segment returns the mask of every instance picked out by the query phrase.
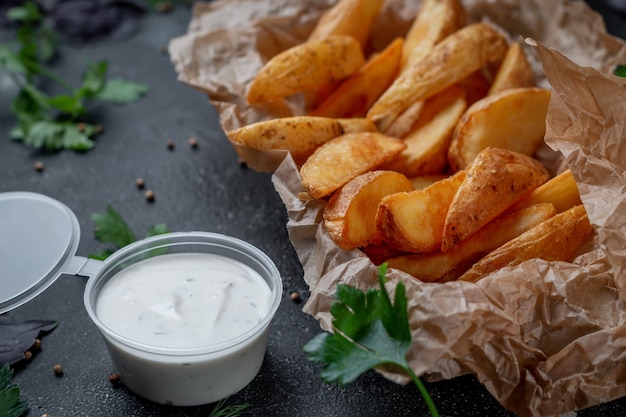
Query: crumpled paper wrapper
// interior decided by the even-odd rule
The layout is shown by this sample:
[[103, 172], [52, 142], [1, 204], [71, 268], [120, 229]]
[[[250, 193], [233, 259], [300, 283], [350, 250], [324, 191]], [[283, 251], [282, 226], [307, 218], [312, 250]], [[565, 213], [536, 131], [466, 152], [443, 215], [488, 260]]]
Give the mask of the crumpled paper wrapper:
[[[431, 380], [446, 379], [472, 372], [505, 407], [522, 416], [572, 416], [578, 410], [626, 395], [626, 272], [626, 80], [610, 75], [616, 64], [626, 63], [626, 43], [607, 34], [601, 18], [581, 1], [465, 0], [464, 4], [472, 21], [484, 19], [506, 30], [514, 42], [523, 38], [540, 85], [553, 89], [548, 115], [545, 142], [573, 172], [590, 219], [596, 233], [593, 241], [573, 263], [532, 260], [512, 268], [502, 269], [475, 284], [466, 282], [422, 283], [395, 269], [389, 272], [391, 291], [397, 279], [406, 285], [413, 342], [409, 356], [413, 371]], [[253, 108], [244, 103], [247, 86], [264, 62], [279, 51], [304, 40], [321, 13], [333, 0], [232, 0], [196, 4], [187, 35], [171, 41], [169, 51], [181, 81], [206, 93], [218, 112], [225, 131], [271, 117], [302, 114], [301, 104], [295, 100], [279, 107]], [[338, 282], [364, 289], [377, 286], [377, 267], [359, 251], [339, 250], [320, 223], [325, 203], [320, 200], [302, 201], [297, 196], [302, 190], [297, 168], [292, 159], [281, 152], [268, 153], [236, 148], [241, 158], [258, 171], [275, 170], [272, 180], [287, 209], [289, 234], [303, 267], [311, 295], [303, 310], [317, 318], [323, 330], [331, 329], [329, 309]], [[388, 0], [374, 31], [372, 47], [379, 50], [394, 37], [404, 35], [414, 17], [420, 2]], [[402, 384], [408, 381], [404, 375], [380, 371], [386, 378]]]

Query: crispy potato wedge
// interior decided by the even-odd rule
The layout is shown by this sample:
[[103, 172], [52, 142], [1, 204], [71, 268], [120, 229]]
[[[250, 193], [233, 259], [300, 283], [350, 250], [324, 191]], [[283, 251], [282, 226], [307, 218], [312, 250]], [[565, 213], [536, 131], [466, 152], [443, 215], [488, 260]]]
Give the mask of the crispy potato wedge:
[[508, 89], [480, 100], [473, 104], [465, 113], [457, 125], [449, 148], [448, 157], [450, 165], [453, 170], [463, 169], [470, 165], [478, 153], [487, 147], [495, 147], [509, 149], [527, 155], [532, 155], [540, 145], [544, 137], [546, 126], [545, 122], [550, 95], [550, 90], [533, 87], [528, 88]]
[[593, 230], [588, 219], [583, 205], [577, 205], [543, 222], [491, 252], [476, 263], [458, 279], [461, 280], [475, 282], [495, 271], [502, 268], [515, 266], [529, 259], [538, 258], [548, 261], [571, 261], [579, 247], [592, 235]]
[[465, 90], [466, 100], [469, 106], [488, 95], [488, 93], [491, 86], [490, 82], [482, 70], [479, 70], [472, 73], [457, 83]]
[[453, 33], [434, 46], [432, 50], [426, 57], [407, 68], [381, 96], [373, 105], [367, 115], [374, 121], [381, 131], [385, 131], [398, 116], [414, 102], [428, 98], [461, 80], [489, 63], [501, 60], [505, 54], [508, 47], [506, 39], [502, 33], [486, 23], [475, 23], [464, 27]]
[[569, 168], [560, 174], [550, 179], [513, 205], [508, 211], [513, 211], [539, 203], [549, 203], [553, 204], [558, 214], [576, 205], [582, 204], [577, 184]]
[[425, 104], [423, 99], [412, 104], [397, 117], [382, 133], [392, 136], [401, 138], [408, 133], [419, 118]]
[[424, 254], [409, 254], [396, 257], [387, 260], [389, 267], [396, 268], [408, 273], [421, 280], [428, 282], [453, 280], [458, 278], [478, 260], [495, 249], [532, 228], [556, 214], [555, 208], [550, 203], [542, 203], [525, 208], [493, 221], [473, 235], [452, 248], [447, 252], [438, 251]]
[[309, 114], [316, 116], [335, 117], [364, 117], [375, 100], [386, 90], [396, 77], [399, 67], [403, 42], [402, 38], [396, 38], [389, 46], [379, 53], [374, 55], [359, 71], [349, 77], [316, 109]]
[[421, 5], [417, 15], [405, 37], [405, 43], [403, 49], [402, 64], [401, 66], [403, 70], [424, 58], [432, 49], [434, 45], [463, 26], [465, 24], [466, 16], [465, 11], [459, 0], [424, 0]]
[[414, 189], [412, 183], [402, 174], [391, 171], [376, 170], [367, 172], [358, 176], [347, 183], [334, 193], [328, 202], [323, 214], [324, 224], [334, 242], [340, 247], [346, 250], [350, 250], [370, 244], [380, 244], [382, 240], [376, 226], [376, 215], [378, 204], [384, 196], [398, 192], [410, 191]]
[[511, 44], [502, 62], [497, 71], [487, 95], [492, 95], [504, 90], [514, 88], [522, 88], [535, 86], [535, 79], [532, 69], [524, 51], [520, 43], [516, 42]]
[[370, 119], [364, 118], [337, 118], [336, 120], [341, 124], [344, 134], [352, 133], [365, 132], [378, 132], [378, 131], [375, 125]]
[[383, 167], [385, 169], [398, 171], [410, 177], [429, 174], [441, 173], [447, 167], [448, 149], [455, 126], [467, 107], [465, 99], [465, 92], [461, 87], [454, 85], [426, 101], [425, 106], [413, 128], [403, 139], [407, 145], [406, 149], [390, 162]]
[[345, 35], [334, 35], [320, 40], [301, 43], [282, 52], [270, 59], [261, 69], [253, 80], [248, 90], [247, 101], [251, 104], [271, 102], [300, 92], [317, 89], [331, 82], [340, 80], [358, 71], [365, 61], [360, 44], [354, 37]]
[[226, 132], [227, 136], [231, 142], [261, 151], [281, 149], [290, 151], [295, 160], [302, 160], [307, 158], [322, 144], [333, 138], [344, 135], [344, 127], [338, 119], [303, 116], [296, 116], [262, 121]]
[[364, 48], [368, 40], [372, 25], [378, 16], [385, 0], [339, 0], [334, 6], [329, 9], [321, 16], [313, 30], [309, 35], [308, 40], [321, 40], [333, 35], [348, 35], [354, 37], [360, 44]]
[[399, 250], [409, 252], [429, 252], [437, 250], [441, 247], [443, 230], [447, 211], [453, 199], [465, 176], [465, 171], [460, 171], [453, 176], [441, 180], [422, 190], [417, 190], [410, 192], [402, 192], [389, 195], [381, 199], [376, 217], [376, 223], [384, 242]]
[[536, 160], [528, 156], [508, 150], [496, 148], [487, 148], [478, 155], [475, 161], [467, 170], [467, 175], [459, 188], [452, 201], [445, 220], [441, 250], [445, 252], [503, 213], [507, 208], [545, 182], [549, 177], [547, 170]]
[[312, 198], [321, 198], [327, 196], [352, 179], [365, 172], [372, 170], [393, 158], [407, 146], [402, 140], [374, 132], [349, 133], [332, 139], [319, 147], [306, 161], [301, 167], [300, 172], [303, 187]]

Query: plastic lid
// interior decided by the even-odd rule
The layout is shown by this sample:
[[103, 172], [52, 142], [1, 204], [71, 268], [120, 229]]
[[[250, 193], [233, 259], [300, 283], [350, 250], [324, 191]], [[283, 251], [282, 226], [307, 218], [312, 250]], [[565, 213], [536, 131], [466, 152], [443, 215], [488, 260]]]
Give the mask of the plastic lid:
[[49, 286], [62, 274], [75, 255], [80, 237], [80, 228], [77, 218], [69, 208], [58, 201], [44, 195], [28, 192], [0, 192], [0, 313], [4, 313], [25, 303], [39, 294]]

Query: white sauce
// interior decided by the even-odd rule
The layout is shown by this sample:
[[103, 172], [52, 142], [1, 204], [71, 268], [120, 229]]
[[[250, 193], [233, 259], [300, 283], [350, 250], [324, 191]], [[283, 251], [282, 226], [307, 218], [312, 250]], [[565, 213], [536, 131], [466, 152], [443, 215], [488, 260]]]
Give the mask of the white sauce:
[[119, 272], [104, 287], [98, 296], [96, 314], [105, 325], [115, 332], [130, 339], [153, 346], [169, 348], [190, 348], [206, 346], [234, 338], [253, 327], [266, 316], [271, 307], [271, 290], [263, 278], [255, 270], [240, 262], [223, 256], [203, 253], [179, 253], [158, 256], [141, 261]]

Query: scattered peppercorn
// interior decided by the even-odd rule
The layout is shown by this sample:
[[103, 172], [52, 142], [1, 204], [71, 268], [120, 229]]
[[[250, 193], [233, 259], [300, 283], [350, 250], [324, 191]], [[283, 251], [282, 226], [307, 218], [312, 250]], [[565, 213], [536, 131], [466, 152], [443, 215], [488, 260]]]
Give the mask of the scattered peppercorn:
[[33, 355], [31, 351], [26, 351], [24, 354], [24, 359], [28, 361], [31, 360]]
[[77, 127], [80, 132], [84, 132], [86, 128], [86, 127], [85, 123], [81, 123], [83, 122], [77, 124]]
[[41, 348], [41, 340], [39, 339], [35, 339], [34, 346], [33, 344], [33, 349], [40, 350]]
[[166, 145], [169, 150], [173, 150], [174, 148], [174, 141], [170, 139], [166, 141]]
[[155, 200], [155, 195], [153, 191], [151, 190], [147, 190], [145, 193], [145, 197], [147, 201], [151, 202]]
[[51, 417], [49, 414], [45, 413], [40, 417]]
[[53, 368], [55, 375], [60, 376], [64, 373], [62, 365], [58, 364], [55, 364]]
[[143, 178], [137, 178], [135, 182], [137, 187], [140, 189], [143, 189], [145, 185], [145, 182]]
[[34, 167], [36, 171], [41, 172], [44, 170], [44, 165], [42, 161], [37, 161], [34, 163]]
[[195, 137], [191, 137], [189, 140], [189, 143], [191, 147], [195, 149], [196, 148], [198, 147], [198, 141]]
[[95, 126], [95, 131], [96, 133], [100, 133], [104, 131], [104, 126], [99, 124]]
[[173, 7], [171, 2], [169, 1], [162, 1], [160, 2], [159, 2], [155, 5], [155, 9], [157, 12], [162, 13], [170, 11], [172, 8]]
[[110, 383], [115, 384], [117, 384], [120, 380], [119, 374], [115, 373], [111, 373], [110, 375], [109, 373], [109, 379]]
[[300, 296], [299, 296], [298, 292], [292, 292], [290, 295], [291, 300], [295, 301], [296, 302], [300, 300]]

